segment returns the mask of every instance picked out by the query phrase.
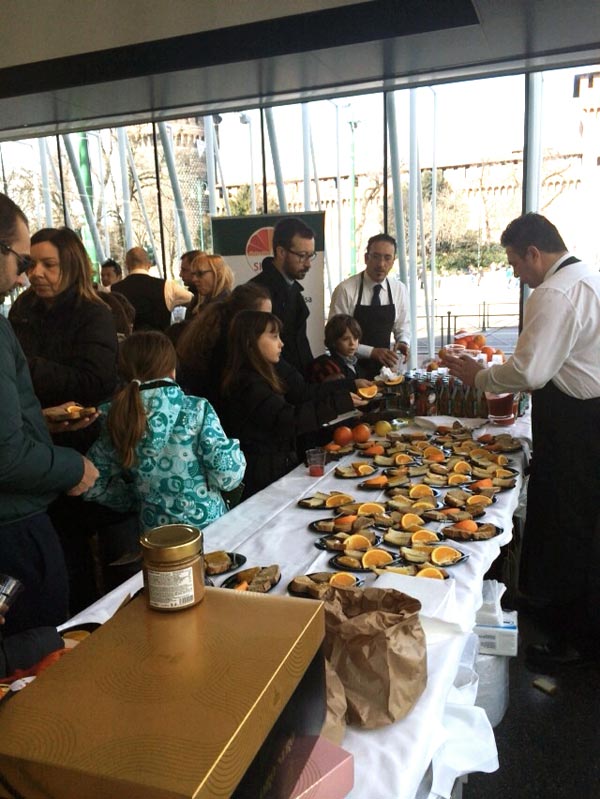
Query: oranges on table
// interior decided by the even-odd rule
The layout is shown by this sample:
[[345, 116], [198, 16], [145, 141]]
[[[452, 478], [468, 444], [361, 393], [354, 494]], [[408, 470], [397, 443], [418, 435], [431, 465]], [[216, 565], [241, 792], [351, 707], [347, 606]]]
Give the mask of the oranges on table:
[[391, 553], [385, 550], [377, 549], [370, 549], [362, 557], [362, 564], [364, 568], [369, 568], [384, 565], [393, 561], [394, 559]]
[[344, 426], [340, 426], [335, 429], [333, 435], [333, 439], [334, 443], [340, 446], [345, 446], [353, 441], [353, 433], [350, 427]]
[[349, 536], [344, 541], [344, 548], [352, 550], [361, 550], [366, 551], [371, 547], [371, 543], [367, 537], [357, 533]]
[[433, 564], [443, 566], [451, 565], [462, 558], [462, 553], [455, 548], [445, 545], [434, 547], [430, 559]]
[[351, 435], [355, 443], [364, 443], [369, 440], [371, 434], [371, 430], [369, 426], [365, 423], [361, 423], [352, 428]]
[[325, 503], [325, 507], [330, 508], [335, 508], [354, 501], [352, 496], [343, 493], [339, 493], [331, 496], [326, 499]]
[[346, 572], [335, 572], [331, 577], [329, 581], [329, 585], [336, 587], [351, 587], [355, 586], [357, 582], [357, 578], [353, 574]]
[[426, 567], [417, 572], [417, 577], [430, 578], [444, 580], [444, 574], [437, 568], [432, 566], [430, 567]]
[[367, 502], [360, 505], [357, 510], [357, 516], [373, 515], [385, 513], [385, 508], [382, 504], [374, 502]]

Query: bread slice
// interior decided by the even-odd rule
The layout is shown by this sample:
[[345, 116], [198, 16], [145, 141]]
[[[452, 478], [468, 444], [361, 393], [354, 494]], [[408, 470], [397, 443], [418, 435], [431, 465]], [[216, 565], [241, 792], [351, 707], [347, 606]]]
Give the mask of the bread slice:
[[211, 575], [215, 575], [224, 573], [231, 568], [232, 563], [231, 558], [227, 552], [223, 551], [214, 551], [205, 554], [204, 557], [206, 574]]
[[248, 591], [260, 593], [266, 593], [275, 585], [279, 582], [281, 575], [279, 565], [275, 564], [260, 569], [257, 575], [249, 582]]

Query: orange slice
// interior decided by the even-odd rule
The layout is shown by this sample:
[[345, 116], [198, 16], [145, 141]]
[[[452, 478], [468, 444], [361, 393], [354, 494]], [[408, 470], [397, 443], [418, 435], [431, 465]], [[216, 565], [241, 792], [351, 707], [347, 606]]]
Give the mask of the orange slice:
[[440, 462], [444, 461], [446, 456], [442, 450], [437, 447], [433, 446], [427, 446], [423, 451], [423, 457], [428, 460], [436, 462]]
[[466, 474], [471, 474], [471, 466], [465, 461], [458, 461], [453, 468], [453, 472], [465, 475]]
[[412, 505], [412, 509], [414, 512], [422, 510], [430, 510], [435, 508], [436, 503], [435, 499], [431, 498], [424, 498], [420, 499]]
[[335, 508], [340, 506], [354, 501], [353, 497], [347, 494], [339, 493], [328, 497], [325, 502], [325, 506], [328, 508]]
[[416, 499], [428, 496], [433, 496], [433, 490], [430, 485], [424, 484], [418, 484], [411, 487], [409, 491], [409, 498]]
[[361, 550], [368, 550], [372, 544], [367, 537], [357, 533], [349, 536], [344, 541], [344, 549]]
[[485, 479], [478, 480], [469, 485], [471, 489], [478, 488], [489, 488], [493, 487], [493, 483], [491, 478], [483, 478]]
[[382, 455], [386, 452], [383, 446], [379, 444], [375, 444], [363, 450], [363, 454], [369, 456]]
[[465, 482], [465, 475], [458, 473], [453, 473], [448, 476], [448, 484], [449, 486], [461, 484], [461, 483]]
[[367, 568], [375, 566], [381, 566], [394, 560], [393, 556], [385, 550], [377, 549], [371, 549], [362, 556], [362, 563], [363, 567]]
[[357, 515], [361, 516], [370, 515], [380, 514], [385, 513], [385, 508], [382, 504], [374, 502], [367, 502], [360, 505], [357, 510]]
[[426, 567], [422, 569], [417, 573], [416, 577], [439, 579], [443, 580], [444, 576], [442, 572], [437, 568], [432, 566], [430, 567]]
[[411, 543], [413, 544], [418, 542], [422, 543], [429, 542], [436, 542], [439, 540], [437, 535], [433, 532], [429, 530], [425, 529], [421, 529], [414, 531], [411, 537]]
[[466, 504], [471, 506], [476, 505], [488, 506], [492, 504], [493, 500], [489, 497], [479, 494], [478, 495], [474, 495], [468, 498]]
[[412, 463], [413, 459], [411, 456], [405, 453], [397, 453], [394, 458], [394, 463], [397, 465], [401, 465], [408, 464]]
[[350, 573], [346, 572], [335, 572], [331, 577], [329, 581], [329, 585], [336, 587], [351, 587], [356, 585], [357, 581], [356, 576]]
[[511, 478], [515, 476], [514, 473], [506, 469], [500, 468], [495, 470], [494, 475], [495, 477], [500, 478], [507, 477], [511, 477]]
[[410, 531], [413, 528], [417, 528], [421, 527], [424, 523], [424, 521], [421, 517], [414, 513], [404, 513], [400, 522], [402, 529]]
[[477, 523], [472, 520], [464, 520], [457, 522], [454, 526], [460, 529], [465, 530], [469, 532], [476, 532], [478, 528]]
[[375, 397], [378, 392], [377, 385], [372, 385], [372, 386], [360, 388], [358, 390], [358, 394], [362, 397], [368, 399]]
[[391, 386], [400, 384], [404, 381], [404, 377], [403, 375], [399, 375], [399, 376], [384, 381], [386, 386], [387, 385]]
[[374, 469], [370, 464], [364, 463], [352, 463], [352, 466], [357, 474], [363, 476], [368, 475], [373, 473]]
[[364, 481], [364, 485], [374, 487], [384, 487], [388, 482], [388, 478], [383, 475], [374, 477]]
[[433, 548], [431, 555], [431, 562], [437, 565], [441, 565], [442, 566], [454, 563], [460, 559], [462, 555], [459, 551], [452, 547], [444, 545]]
[[504, 466], [508, 464], [509, 462], [509, 458], [505, 455], [501, 453], [494, 457], [495, 462], [500, 466]]

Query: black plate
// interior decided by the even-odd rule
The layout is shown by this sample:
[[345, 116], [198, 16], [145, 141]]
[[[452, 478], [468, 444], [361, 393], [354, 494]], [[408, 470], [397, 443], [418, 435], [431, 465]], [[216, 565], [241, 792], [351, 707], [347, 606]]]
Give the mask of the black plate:
[[[296, 592], [290, 590], [291, 581], [287, 587], [288, 592], [293, 596], [306, 597], [311, 595], [302, 593]], [[359, 577], [357, 576], [355, 585], [352, 587], [360, 587], [364, 586], [365, 582], [364, 578]], [[305, 576], [312, 578], [312, 573]], [[321, 584], [327, 584], [325, 583], [318, 583]], [[333, 577], [333, 571], [331, 575]]]
[[217, 574], [211, 574], [207, 576], [214, 577], [219, 577], [224, 574], [227, 574], [239, 568], [245, 564], [247, 559], [244, 555], [234, 552], [227, 552], [227, 554], [230, 558], [232, 563], [231, 567], [224, 571]]
[[[233, 574], [220, 584], [220, 588], [234, 589], [238, 583], [236, 574]], [[281, 578], [281, 572], [279, 578], [274, 584], [273, 584], [269, 590], [270, 591], [280, 582]], [[265, 566], [261, 568], [266, 568]]]
[[[358, 484], [358, 488], [368, 491], [378, 491], [380, 492], [385, 490], [386, 486], [373, 486], [366, 484], [364, 481]], [[372, 475], [369, 477], [373, 477], [377, 475]]]
[[[334, 555], [328, 562], [329, 566], [339, 571], [355, 572], [360, 573], [371, 573], [371, 568], [354, 568], [337, 562], [340, 555]], [[400, 560], [397, 554], [386, 549], [394, 559], [394, 564]], [[389, 566], [392, 562], [390, 564], [385, 564]]]
[[[416, 485], [421, 485], [419, 484], [412, 484], [408, 486], [403, 486], [387, 488], [385, 490], [386, 495], [393, 499], [393, 496], [389, 492], [395, 490], [395, 488], [403, 488], [409, 490]], [[441, 497], [441, 491], [437, 488], [431, 487], [433, 492], [432, 496], [436, 498]], [[417, 497], [413, 500], [417, 501], [422, 498]]]
[[[331, 548], [326, 545], [326, 540], [331, 538], [336, 534], [329, 534], [321, 537], [314, 542], [315, 547], [320, 550], [327, 551], [335, 552], [339, 554], [344, 554], [344, 551]], [[382, 536], [376, 533], [374, 541], [370, 546], [377, 547], [382, 541]], [[357, 532], [352, 534], [363, 534], [359, 532]]]
[[[449, 545], [454, 545], [450, 542], [473, 542], [477, 543], [484, 542], [492, 539], [475, 539], [471, 537], [467, 538], [463, 538], [457, 539], [451, 537], [444, 533], [445, 528], [441, 531], [449, 543]], [[495, 528], [495, 533], [491, 538], [495, 537], [499, 535], [503, 532], [503, 528], [495, 525], [491, 525]], [[476, 522], [478, 526], [478, 529], [480, 529], [482, 525], [487, 523]], [[446, 527], [450, 527], [454, 525], [446, 525]]]
[[379, 470], [375, 467], [373, 471], [370, 475], [361, 475], [357, 473], [350, 475], [341, 475], [334, 471], [334, 476], [339, 479], [357, 479], [376, 476]]
[[308, 525], [308, 529], [312, 532], [318, 533], [322, 536], [328, 535], [332, 535], [337, 532], [349, 532], [344, 530], [334, 530], [329, 533], [323, 530], [316, 527], [317, 523], [325, 521], [330, 522], [335, 520], [335, 517], [329, 517], [310, 522]]

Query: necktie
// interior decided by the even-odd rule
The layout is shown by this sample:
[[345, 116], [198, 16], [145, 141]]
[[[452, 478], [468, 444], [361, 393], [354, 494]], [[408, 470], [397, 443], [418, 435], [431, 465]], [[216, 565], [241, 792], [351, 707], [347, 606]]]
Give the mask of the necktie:
[[375, 284], [373, 288], [373, 294], [371, 302], [371, 306], [381, 306], [381, 302], [380, 293], [383, 287], [379, 284]]

